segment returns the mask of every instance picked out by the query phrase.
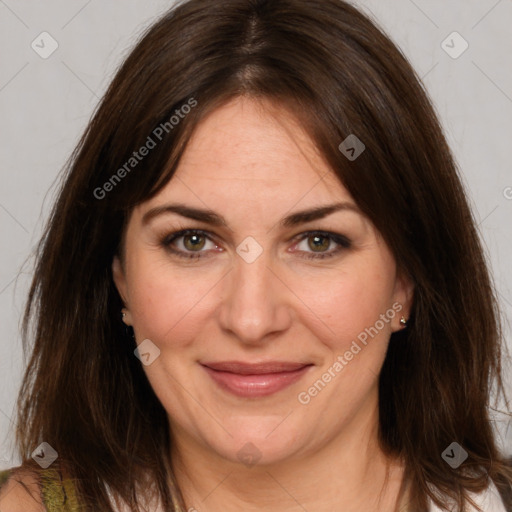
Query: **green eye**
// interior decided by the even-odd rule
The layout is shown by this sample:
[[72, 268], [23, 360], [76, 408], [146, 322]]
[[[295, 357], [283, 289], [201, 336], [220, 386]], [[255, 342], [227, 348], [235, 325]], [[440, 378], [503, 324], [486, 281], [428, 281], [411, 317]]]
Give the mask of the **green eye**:
[[315, 252], [323, 252], [329, 248], [331, 241], [327, 236], [319, 235], [309, 235], [308, 238], [308, 246]]
[[[163, 246], [173, 254], [183, 258], [196, 259], [203, 258], [208, 251], [202, 249], [217, 249], [218, 247], [212, 240], [208, 234], [199, 230], [188, 229], [173, 233], [169, 235], [161, 242]], [[208, 242], [211, 246], [207, 247]]]
[[204, 236], [200, 234], [189, 234], [182, 236], [183, 240], [183, 244], [186, 249], [191, 251], [195, 251], [200, 250], [205, 246], [206, 241]]
[[[215, 250], [222, 251], [209, 234], [201, 230], [193, 229], [188, 229], [172, 233], [162, 240], [161, 245], [173, 254], [181, 258], [198, 259], [212, 256], [211, 250]], [[344, 250], [351, 247], [351, 241], [343, 235], [335, 233], [318, 231], [311, 231], [300, 234], [295, 238], [299, 241], [294, 244], [294, 251], [300, 253], [300, 256], [307, 259], [326, 259], [337, 255]]]
[[310, 259], [321, 259], [335, 256], [342, 251], [351, 247], [351, 241], [346, 237], [340, 234], [327, 232], [315, 231], [301, 234], [299, 240], [295, 247], [298, 251], [304, 253], [303, 257]]

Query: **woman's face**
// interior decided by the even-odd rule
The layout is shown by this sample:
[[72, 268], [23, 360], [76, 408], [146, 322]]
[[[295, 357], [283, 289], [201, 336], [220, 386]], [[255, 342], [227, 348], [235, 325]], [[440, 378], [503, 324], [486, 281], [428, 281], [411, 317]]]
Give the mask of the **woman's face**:
[[[266, 104], [266, 110], [253, 100], [238, 98], [209, 115], [197, 128], [173, 178], [158, 195], [134, 209], [126, 231], [124, 266], [115, 257], [113, 267], [115, 282], [127, 308], [126, 322], [134, 327], [137, 343], [145, 342], [140, 351], [148, 379], [167, 412], [176, 441], [233, 461], [271, 463], [299, 458], [347, 438], [348, 433], [377, 425], [377, 382], [391, 333], [400, 329], [400, 316], [408, 317], [412, 292], [410, 283], [399, 277], [392, 254], [370, 221], [359, 212], [355, 202], [316, 151], [310, 139], [288, 112]], [[173, 238], [173, 234], [185, 229], [193, 232]]]

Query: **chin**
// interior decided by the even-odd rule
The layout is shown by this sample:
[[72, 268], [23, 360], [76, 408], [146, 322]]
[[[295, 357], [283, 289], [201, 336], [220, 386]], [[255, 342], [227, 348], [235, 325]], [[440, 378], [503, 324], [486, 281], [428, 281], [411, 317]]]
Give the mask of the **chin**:
[[291, 424], [286, 425], [285, 415], [277, 417], [261, 417], [255, 416], [251, 418], [237, 419], [236, 426], [232, 421], [225, 425], [226, 430], [232, 435], [230, 436], [223, 431], [222, 438], [211, 439], [204, 439], [217, 454], [229, 461], [249, 467], [275, 464], [285, 461], [301, 451], [304, 441], [304, 433], [298, 431], [300, 427], [294, 428]]

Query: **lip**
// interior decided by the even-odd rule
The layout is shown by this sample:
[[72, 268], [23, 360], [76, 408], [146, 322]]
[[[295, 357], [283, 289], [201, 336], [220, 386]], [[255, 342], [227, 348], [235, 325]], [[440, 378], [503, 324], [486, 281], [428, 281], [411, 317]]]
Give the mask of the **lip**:
[[247, 363], [236, 361], [225, 361], [223, 362], [212, 362], [200, 363], [205, 370], [219, 387], [239, 397], [248, 398], [257, 398], [271, 395], [286, 388], [301, 378], [313, 365], [309, 363], [274, 361], [255, 363]]

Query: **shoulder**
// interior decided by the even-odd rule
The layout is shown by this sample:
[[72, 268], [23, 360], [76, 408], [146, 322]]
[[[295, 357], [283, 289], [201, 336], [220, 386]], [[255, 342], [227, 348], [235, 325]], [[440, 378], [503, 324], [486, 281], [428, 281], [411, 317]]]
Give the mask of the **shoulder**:
[[15, 512], [56, 512], [63, 511], [74, 512], [80, 509], [77, 497], [75, 481], [67, 476], [63, 469], [56, 465], [45, 469], [29, 465], [25, 465], [10, 469], [6, 471], [0, 471], [0, 511]]
[[13, 468], [5, 471], [0, 471], [0, 510], [6, 510], [10, 512], [43, 512], [46, 510], [41, 495], [41, 489], [39, 479], [31, 472], [17, 468]]
[[[469, 493], [470, 497], [480, 509], [486, 512], [508, 512], [508, 510], [503, 502], [502, 498], [495, 484], [491, 482], [489, 486], [485, 490], [480, 493]], [[430, 503], [429, 512], [443, 512], [434, 503]], [[469, 512], [477, 512], [478, 509], [471, 506], [469, 508]]]

